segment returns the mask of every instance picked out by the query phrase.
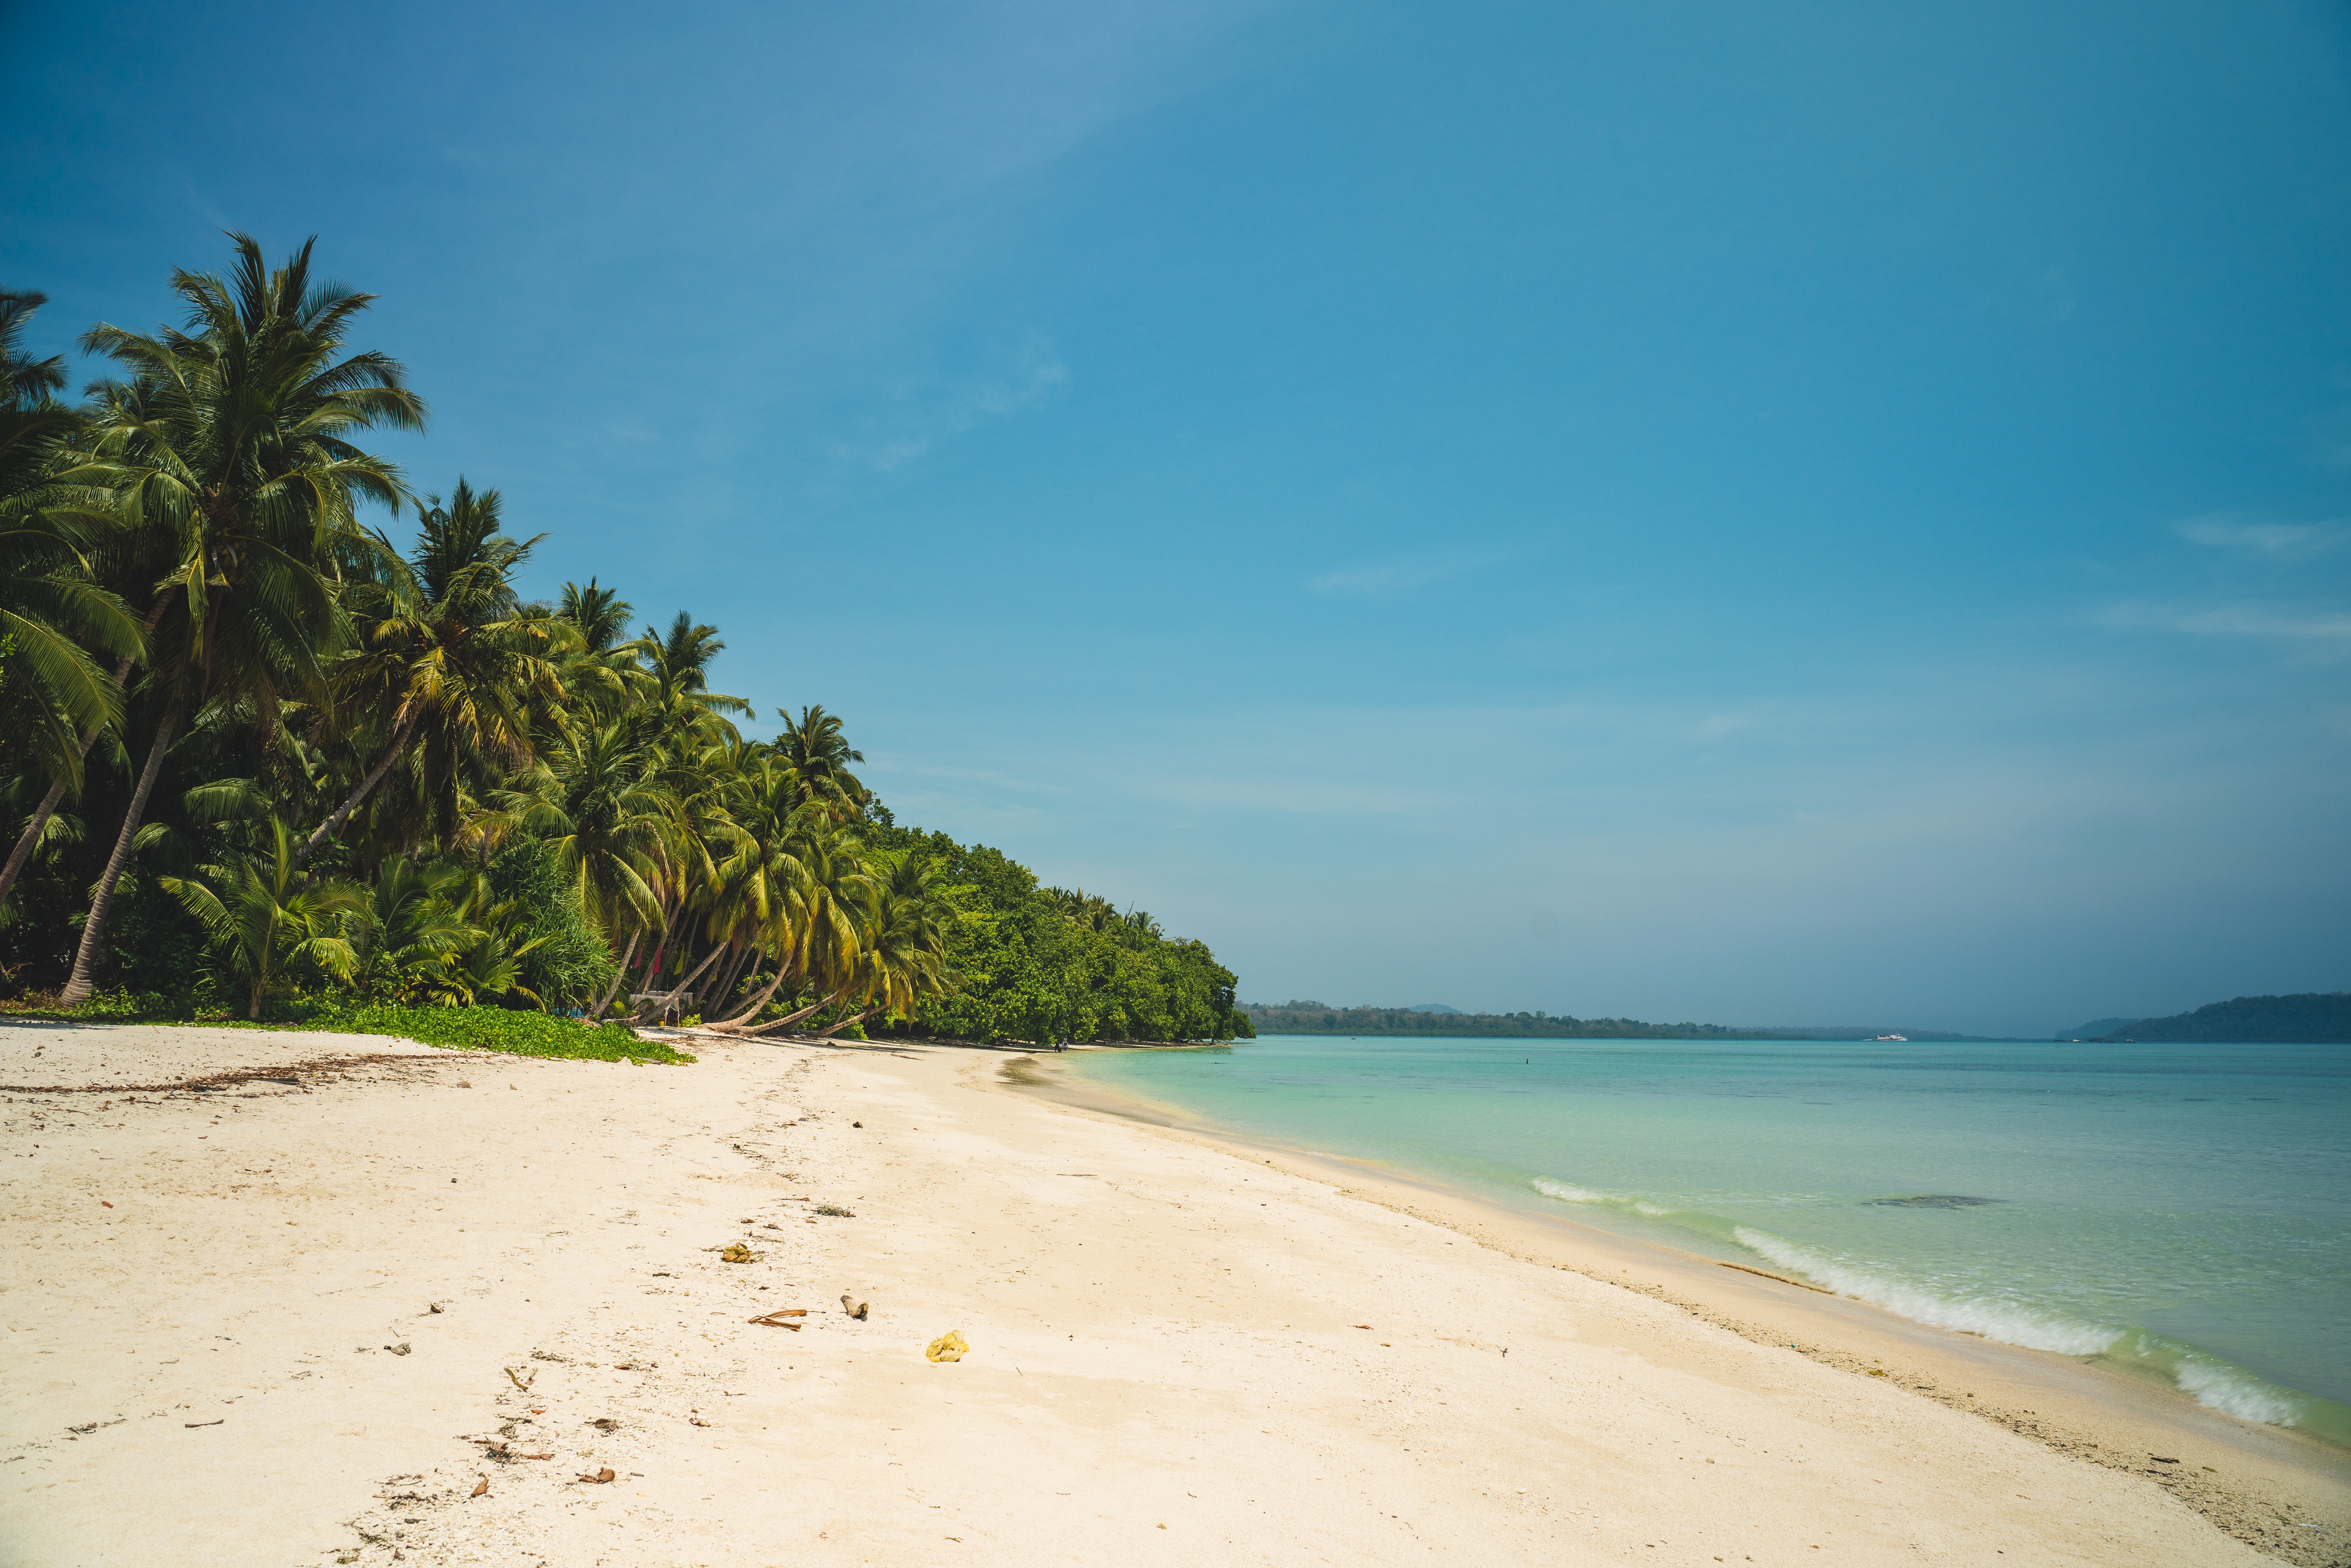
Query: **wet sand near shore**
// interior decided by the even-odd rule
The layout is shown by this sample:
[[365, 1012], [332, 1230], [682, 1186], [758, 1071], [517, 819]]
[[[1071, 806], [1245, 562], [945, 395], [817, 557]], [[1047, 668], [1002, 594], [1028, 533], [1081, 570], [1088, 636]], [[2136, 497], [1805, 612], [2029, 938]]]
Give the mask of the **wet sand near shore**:
[[[0, 1117], [8, 1151], [0, 1305], [10, 1375], [0, 1406], [0, 1563], [2260, 1563], [2264, 1557], [2149, 1476], [2088, 1461], [1899, 1385], [1940, 1370], [1816, 1326], [1852, 1305], [1733, 1271], [1728, 1307], [1624, 1260], [1562, 1267], [1494, 1210], [1395, 1179], [1043, 1101], [1003, 1076], [1018, 1053], [942, 1047], [690, 1042], [695, 1067], [549, 1061], [287, 1033], [0, 1025]], [[2325, 1467], [2267, 1470], [2216, 1437], [2203, 1454], [2177, 1455], [2323, 1524]], [[2339, 1519], [2268, 1552], [2322, 1563]], [[1830, 1339], [1883, 1357], [1883, 1379], [1823, 1359]], [[1775, 1291], [1808, 1298], [1787, 1340], [1769, 1343]], [[928, 1362], [924, 1348], [953, 1329], [972, 1346], [960, 1362]]]
[[1121, 1092], [1071, 1072], [1069, 1057], [1044, 1054], [1008, 1063], [1001, 1078], [1017, 1090], [1082, 1113], [1145, 1124], [1333, 1185], [1344, 1193], [1440, 1224], [1517, 1259], [1571, 1270], [1651, 1296], [1756, 1343], [1787, 1347], [1831, 1367], [1875, 1377], [1998, 1424], [2074, 1458], [2152, 1479], [2237, 1537], [2286, 1561], [2317, 1564], [2351, 1563], [2351, 1453], [2296, 1432], [2240, 1419], [2200, 1405], [2176, 1390], [2083, 1359], [2014, 1346], [1923, 1324], [1792, 1278], [1618, 1236], [1531, 1203], [1510, 1207], [1383, 1164], [1295, 1146], [1214, 1126], [1175, 1106]]

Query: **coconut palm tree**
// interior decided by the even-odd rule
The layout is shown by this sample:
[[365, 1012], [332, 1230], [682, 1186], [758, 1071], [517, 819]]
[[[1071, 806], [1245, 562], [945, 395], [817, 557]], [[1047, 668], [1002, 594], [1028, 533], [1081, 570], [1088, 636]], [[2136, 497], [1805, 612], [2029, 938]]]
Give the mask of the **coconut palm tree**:
[[[61, 801], [80, 788], [83, 759], [99, 735], [122, 720], [120, 684], [145, 642], [136, 616], [96, 580], [88, 550], [110, 528], [99, 494], [57, 480], [59, 456], [80, 428], [81, 417], [55, 400], [66, 378], [61, 356], [35, 361], [23, 350], [23, 332], [47, 298], [37, 293], [0, 291], [0, 692], [12, 740], [48, 779], [47, 792], [26, 823], [0, 875], [0, 904], [5, 901]], [[89, 655], [91, 645], [118, 655], [120, 661], [110, 681]]]
[[554, 847], [560, 872], [575, 887], [582, 908], [611, 940], [624, 929], [630, 934], [618, 973], [590, 1015], [600, 1015], [625, 977], [642, 936], [662, 925], [660, 848], [669, 802], [648, 780], [653, 746], [643, 716], [632, 715], [563, 736], [549, 747], [544, 762], [514, 787], [496, 791], [492, 809], [475, 819], [471, 833], [487, 846], [517, 831], [545, 839]]
[[421, 976], [414, 994], [444, 1007], [493, 1004], [517, 994], [538, 1004], [538, 995], [521, 984], [523, 958], [549, 939], [544, 936], [530, 937], [522, 935], [523, 916], [515, 901], [496, 902], [487, 876], [478, 872], [455, 874], [450, 880], [463, 888], [449, 911], [463, 933], [458, 943]]
[[643, 664], [637, 706], [655, 721], [673, 757], [688, 757], [700, 747], [733, 737], [734, 731], [722, 716], [728, 713], [748, 716], [755, 711], [747, 700], [710, 690], [706, 667], [726, 646], [715, 627], [694, 622], [689, 613], [681, 611], [665, 636], [648, 625], [635, 645]]
[[609, 717], [630, 701], [631, 677], [643, 674], [639, 658], [643, 645], [626, 635], [632, 607], [613, 590], [602, 588], [592, 576], [585, 587], [574, 582], [565, 582], [555, 613], [574, 630], [580, 645], [566, 650], [559, 663], [559, 676], [566, 689], [569, 708]]
[[127, 521], [151, 538], [170, 564], [155, 587], [169, 605], [152, 637], [144, 695], [157, 716], [145, 763], [93, 897], [62, 1003], [88, 998], [112, 897], [165, 756], [189, 715], [207, 706], [225, 711], [243, 703], [266, 712], [273, 743], [281, 695], [320, 686], [324, 661], [342, 642], [343, 616], [335, 590], [342, 563], [376, 548], [352, 514], [361, 498], [396, 507], [405, 495], [396, 467], [345, 438], [378, 426], [421, 430], [427, 413], [398, 361], [376, 352], [344, 353], [348, 331], [373, 298], [311, 278], [309, 241], [281, 267], [269, 269], [253, 238], [232, 234], [236, 257], [229, 277], [176, 271], [171, 287], [188, 308], [183, 327], [145, 335], [102, 324], [83, 336], [84, 349], [114, 359], [129, 379], [98, 386], [93, 436], [64, 481], [110, 487]]
[[327, 844], [422, 735], [422, 769], [428, 789], [437, 784], [444, 837], [455, 828], [455, 781], [460, 757], [493, 754], [516, 769], [532, 754], [528, 710], [532, 701], [559, 701], [563, 694], [554, 663], [555, 622], [523, 615], [512, 579], [544, 534], [518, 542], [501, 531], [499, 491], [475, 492], [461, 476], [448, 506], [417, 504], [420, 540], [407, 563], [388, 556], [381, 572], [352, 585], [358, 646], [334, 671], [343, 709], [377, 717], [387, 732], [371, 766], [297, 852], [298, 868]]
[[398, 855], [384, 861], [360, 904], [346, 917], [344, 933], [354, 956], [349, 980], [363, 997], [394, 998], [439, 967], [475, 933], [451, 905], [448, 895], [460, 875], [454, 867], [427, 867]]
[[269, 848], [264, 854], [236, 854], [219, 864], [202, 867], [197, 878], [161, 877], [158, 883], [175, 896], [204, 926], [249, 994], [248, 1019], [257, 1019], [264, 997], [283, 986], [287, 970], [304, 959], [341, 978], [350, 976], [357, 957], [350, 943], [340, 931], [340, 918], [364, 906], [357, 891], [329, 881], [303, 882], [292, 862], [293, 841], [282, 820], [271, 817]]
[[923, 998], [947, 989], [946, 928], [956, 915], [950, 891], [936, 862], [909, 853], [886, 857], [886, 874], [869, 882], [856, 905], [858, 946], [853, 994], [862, 1005], [858, 1011], [819, 1032], [825, 1038], [859, 1022], [875, 1011], [911, 1019]]
[[[757, 1033], [778, 1032], [840, 1000], [855, 988], [860, 934], [855, 914], [872, 875], [855, 839], [821, 811], [795, 809], [789, 819], [788, 855], [794, 868], [785, 878], [785, 896], [771, 921], [761, 930], [761, 940], [777, 968], [768, 983], [731, 1018], [704, 1027]], [[758, 1014], [787, 979], [795, 981], [818, 999], [783, 1018], [754, 1025]]]
[[863, 754], [849, 747], [841, 719], [820, 706], [809, 706], [795, 718], [788, 708], [777, 710], [783, 727], [774, 745], [796, 777], [800, 800], [820, 803], [839, 821], [846, 821], [857, 816], [873, 797], [848, 768], [849, 763], [864, 761]]
[[714, 1015], [722, 1012], [747, 970], [773, 956], [779, 966], [751, 1011], [755, 1012], [783, 979], [814, 910], [821, 908], [811, 867], [832, 836], [829, 818], [798, 805], [789, 771], [763, 744], [748, 743], [730, 747], [726, 759], [731, 830], [725, 854], [716, 863], [707, 932], [714, 943], [730, 949], [732, 959], [705, 991], [715, 1003], [702, 1010]]
[[592, 575], [585, 588], [574, 582], [564, 583], [559, 608], [560, 613], [580, 630], [588, 653], [596, 654], [609, 653], [622, 644], [632, 607], [613, 590], [600, 587]]

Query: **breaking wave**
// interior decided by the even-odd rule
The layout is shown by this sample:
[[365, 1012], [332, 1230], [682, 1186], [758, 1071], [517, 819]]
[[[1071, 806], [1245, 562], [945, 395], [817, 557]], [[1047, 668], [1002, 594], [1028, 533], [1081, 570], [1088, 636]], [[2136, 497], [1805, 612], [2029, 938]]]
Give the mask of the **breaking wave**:
[[2285, 1427], [2304, 1426], [2312, 1413], [2313, 1402], [2243, 1369], [2147, 1331], [2099, 1325], [2002, 1301], [1942, 1295], [1763, 1230], [1740, 1225], [1733, 1230], [1738, 1242], [1767, 1260], [1834, 1291], [1923, 1322], [2024, 1347], [2107, 1361], [2161, 1375], [2198, 1403], [2243, 1419]]
[[1999, 1296], [1950, 1293], [1904, 1280], [1885, 1267], [1844, 1257], [1767, 1230], [1659, 1204], [1636, 1195], [1591, 1187], [1547, 1176], [1536, 1176], [1530, 1184], [1536, 1192], [1559, 1202], [1673, 1221], [1677, 1228], [1733, 1243], [1780, 1269], [1844, 1295], [1924, 1323], [2021, 1347], [2102, 1361], [2161, 1377], [2200, 1404], [2240, 1418], [2271, 1425], [2323, 1428], [2333, 1437], [2338, 1407], [2294, 1394], [2246, 1370], [2145, 1330], [2096, 1322]]
[[1740, 1225], [1732, 1232], [1740, 1244], [1772, 1262], [1844, 1294], [1931, 1325], [1977, 1334], [2004, 1343], [2074, 1355], [2104, 1354], [2124, 1334], [2122, 1330], [2034, 1311], [2012, 1302], [1943, 1296], [1763, 1230]]
[[1654, 1218], [1662, 1218], [1681, 1212], [1637, 1197], [1588, 1189], [1548, 1177], [1537, 1176], [1531, 1184], [1535, 1190], [1562, 1202], [1604, 1206]]

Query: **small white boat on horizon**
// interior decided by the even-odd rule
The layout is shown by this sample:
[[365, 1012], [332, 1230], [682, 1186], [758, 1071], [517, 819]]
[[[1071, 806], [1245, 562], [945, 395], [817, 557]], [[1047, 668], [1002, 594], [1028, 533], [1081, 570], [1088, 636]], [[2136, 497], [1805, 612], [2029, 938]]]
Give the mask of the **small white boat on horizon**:
[[1887, 1034], [1874, 1037], [1875, 1042], [1907, 1042], [1907, 1037], [1897, 1034]]

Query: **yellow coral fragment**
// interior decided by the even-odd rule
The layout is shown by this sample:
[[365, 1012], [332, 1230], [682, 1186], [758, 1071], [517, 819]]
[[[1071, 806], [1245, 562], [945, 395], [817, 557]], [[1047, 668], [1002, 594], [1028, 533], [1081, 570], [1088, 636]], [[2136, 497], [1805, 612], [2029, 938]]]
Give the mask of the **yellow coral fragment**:
[[930, 1343], [925, 1352], [926, 1359], [935, 1363], [958, 1361], [970, 1348], [958, 1331], [952, 1331]]

